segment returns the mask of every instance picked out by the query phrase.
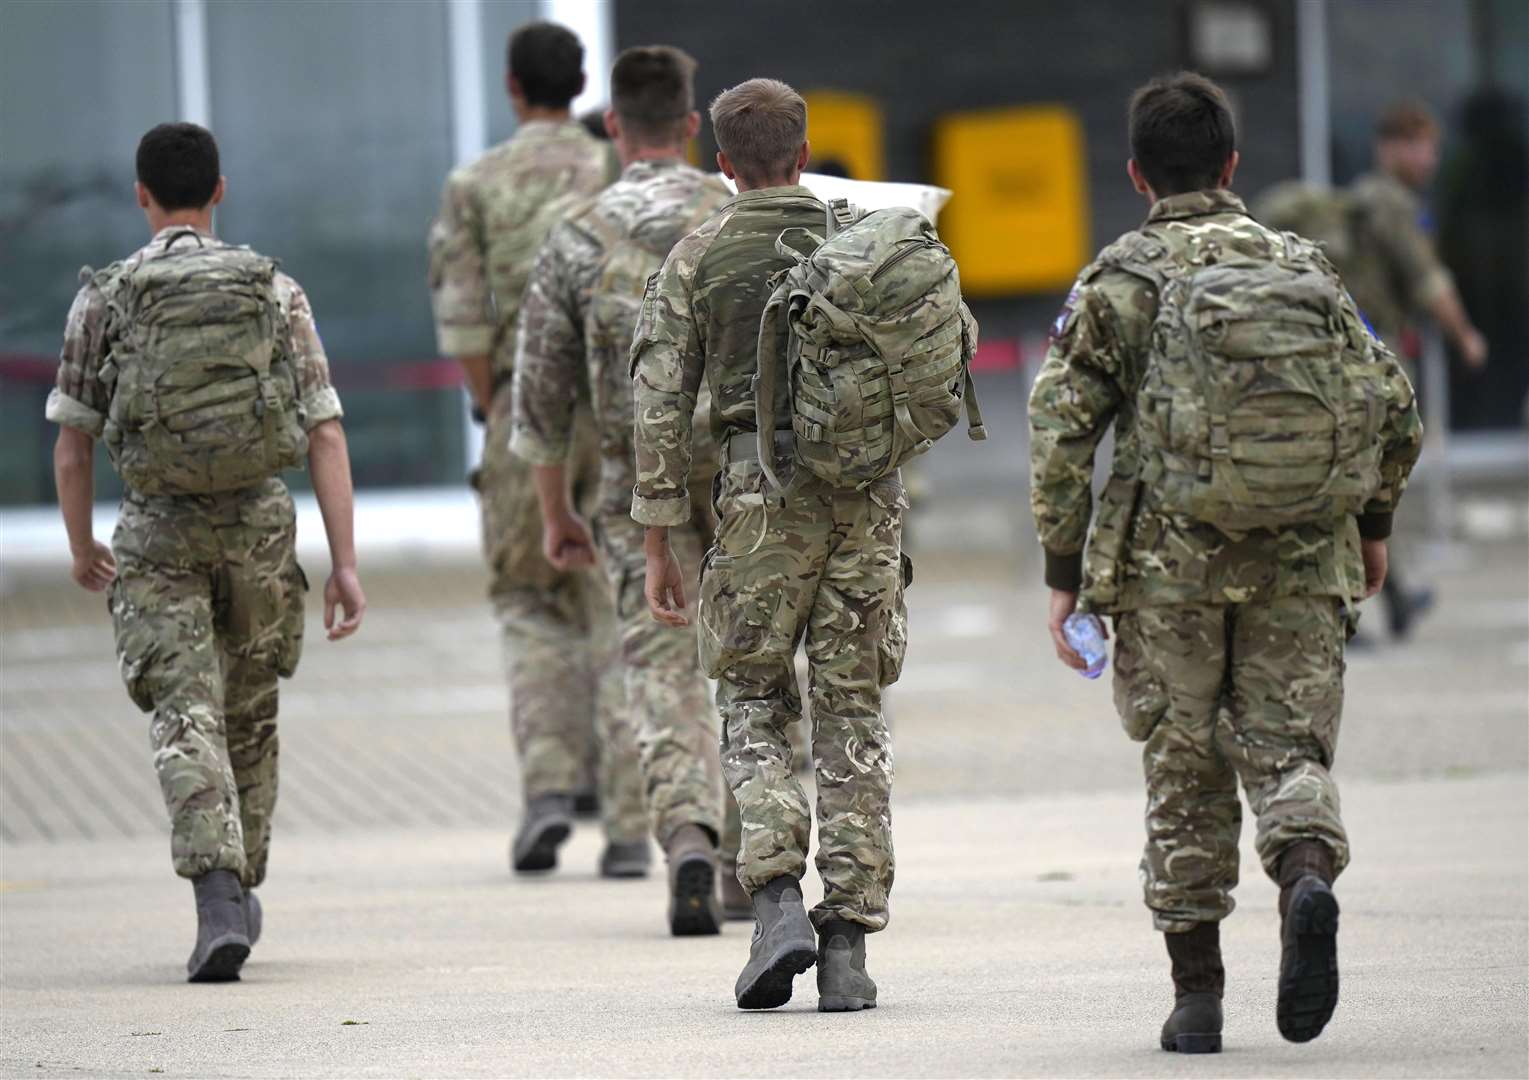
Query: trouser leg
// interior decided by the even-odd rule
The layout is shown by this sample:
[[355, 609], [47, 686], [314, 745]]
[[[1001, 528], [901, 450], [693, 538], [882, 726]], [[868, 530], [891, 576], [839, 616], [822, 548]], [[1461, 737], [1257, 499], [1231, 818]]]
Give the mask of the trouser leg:
[[824, 900], [811, 912], [815, 926], [846, 920], [875, 932], [886, 927], [895, 866], [891, 830], [892, 745], [882, 709], [882, 689], [900, 667], [902, 658], [884, 655], [884, 645], [903, 598], [900, 544], [903, 499], [900, 485], [882, 484], [865, 493], [847, 493], [834, 496], [834, 532], [812, 607], [806, 638], [818, 811], [818, 849], [815, 861], [824, 885]]
[[1240, 775], [1257, 821], [1255, 846], [1266, 873], [1277, 882], [1281, 854], [1302, 840], [1321, 843], [1331, 851], [1333, 873], [1341, 873], [1349, 859], [1348, 839], [1341, 818], [1339, 792], [1331, 773], [1342, 707], [1345, 627], [1338, 600], [1322, 597], [1295, 597], [1235, 606], [1232, 629], [1229, 723], [1217, 742]]
[[245, 853], [236, 782], [229, 759], [223, 709], [224, 689], [213, 625], [210, 580], [205, 572], [142, 562], [122, 544], [123, 529], [119, 526], [117, 544], [118, 576], [110, 595], [119, 663], [131, 696], [140, 708], [152, 713], [150, 736], [155, 768], [171, 823], [171, 855], [176, 874], [194, 879], [216, 869], [244, 875]]
[[1213, 605], [1177, 605], [1143, 608], [1118, 617], [1115, 680], [1116, 703], [1129, 734], [1144, 741], [1143, 763], [1147, 792], [1146, 822], [1147, 840], [1140, 870], [1145, 899], [1157, 929], [1170, 933], [1188, 932], [1197, 924], [1221, 920], [1233, 909], [1232, 891], [1238, 882], [1238, 841], [1241, 819], [1235, 772], [1216, 745], [1216, 729], [1222, 708], [1227, 654], [1225, 608]]
[[271, 838], [272, 820], [277, 800], [279, 743], [277, 729], [278, 679], [275, 669], [259, 661], [225, 655], [223, 669], [226, 708], [225, 717], [228, 754], [237, 790], [245, 856], [242, 884], [248, 889], [258, 887], [265, 878]]

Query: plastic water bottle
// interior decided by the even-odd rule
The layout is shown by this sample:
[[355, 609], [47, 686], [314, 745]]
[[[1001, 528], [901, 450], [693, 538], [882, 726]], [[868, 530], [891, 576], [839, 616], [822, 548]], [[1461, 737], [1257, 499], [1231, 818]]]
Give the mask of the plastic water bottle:
[[1084, 660], [1087, 666], [1080, 674], [1090, 679], [1097, 679], [1107, 666], [1108, 656], [1102, 623], [1096, 615], [1075, 612], [1064, 621], [1063, 632], [1065, 640]]

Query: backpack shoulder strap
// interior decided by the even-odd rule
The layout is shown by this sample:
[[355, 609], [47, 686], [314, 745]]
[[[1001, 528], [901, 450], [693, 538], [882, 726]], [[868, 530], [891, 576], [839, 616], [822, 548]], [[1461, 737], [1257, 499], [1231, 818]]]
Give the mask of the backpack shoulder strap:
[[855, 212], [846, 198], [839, 197], [827, 200], [826, 227], [826, 237], [831, 238], [839, 231], [853, 223], [856, 219]]
[[776, 471], [774, 458], [776, 421], [775, 406], [777, 374], [784, 361], [783, 353], [789, 342], [786, 311], [791, 289], [790, 280], [782, 280], [767, 302], [760, 324], [757, 353], [757, 370], [753, 378], [757, 448], [758, 457], [769, 487], [778, 492], [783, 486]]

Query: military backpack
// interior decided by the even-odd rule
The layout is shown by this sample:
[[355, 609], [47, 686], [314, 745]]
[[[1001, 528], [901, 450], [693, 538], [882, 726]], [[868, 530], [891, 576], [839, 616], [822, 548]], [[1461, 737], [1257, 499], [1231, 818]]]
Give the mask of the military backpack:
[[1161, 297], [1151, 335], [1150, 359], [1136, 400], [1142, 480], [1150, 503], [1236, 533], [1334, 520], [1360, 513], [1379, 485], [1380, 433], [1384, 418], [1386, 388], [1379, 367], [1354, 361], [1348, 354], [1344, 294], [1335, 274], [1314, 246], [1286, 232], [1270, 260], [1228, 253], [1166, 272], [1160, 263], [1121, 267], [1154, 281]]
[[286, 345], [288, 338], [275, 291], [276, 263], [246, 248], [207, 243], [190, 230], [170, 238], [163, 250], [135, 265], [121, 264], [96, 275], [107, 296], [118, 337], [104, 374], [111, 392], [104, 437], [112, 461], [130, 490], [149, 495], [207, 495], [248, 487], [302, 463], [307, 448], [295, 372]]
[[[964, 404], [972, 440], [986, 438], [969, 369], [977, 344], [977, 324], [961, 299], [958, 267], [927, 218], [911, 208], [888, 208], [855, 218], [843, 199], [829, 203], [826, 240], [801, 227], [784, 231], [777, 240], [776, 250], [793, 261], [776, 282], [761, 320], [755, 393], [759, 458], [771, 487], [781, 489], [774, 454], [776, 428], [790, 426], [796, 462], [810, 473], [837, 486], [863, 488], [924, 451], [957, 424]], [[784, 373], [791, 415], [778, 425], [775, 386]]]

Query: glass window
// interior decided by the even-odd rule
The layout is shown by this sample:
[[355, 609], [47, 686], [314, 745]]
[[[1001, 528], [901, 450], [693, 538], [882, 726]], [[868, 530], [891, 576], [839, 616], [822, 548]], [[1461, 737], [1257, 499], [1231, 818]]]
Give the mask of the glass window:
[[230, 190], [218, 220], [221, 234], [279, 258], [310, 296], [345, 410], [356, 481], [360, 487], [460, 482], [463, 469], [463, 420], [457, 370], [436, 358], [427, 282], [426, 232], [452, 159], [444, 4], [356, 0], [341, 4], [244, 3], [207, 5], [213, 127], [219, 139]]
[[[133, 196], [133, 156], [139, 138], [150, 126], [175, 117], [172, 8], [169, 0], [122, 4], [104, 0], [0, 5], [0, 427], [6, 434], [0, 461], [0, 504], [52, 502], [51, 446], [56, 430], [41, 415], [53, 382], [63, 327], [82, 264], [100, 267], [135, 250], [147, 240], [146, 224]], [[102, 454], [98, 460], [98, 493], [107, 498], [119, 490]]]

